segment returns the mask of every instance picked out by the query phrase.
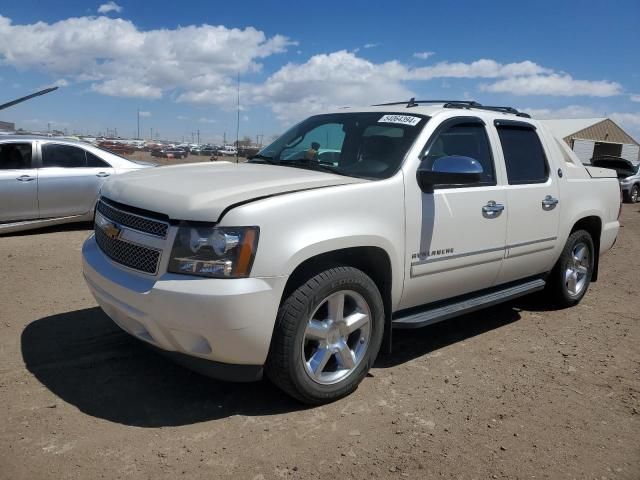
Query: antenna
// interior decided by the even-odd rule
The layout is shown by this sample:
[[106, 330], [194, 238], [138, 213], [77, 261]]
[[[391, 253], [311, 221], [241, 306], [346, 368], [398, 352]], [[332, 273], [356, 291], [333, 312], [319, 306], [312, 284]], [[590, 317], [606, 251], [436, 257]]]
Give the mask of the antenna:
[[0, 105], [0, 110], [2, 110], [35, 97], [47, 94], [58, 89], [60, 87], [51, 87], [23, 97], [17, 99]]
[[236, 140], [236, 163], [239, 163], [239, 135], [240, 113], [240, 74], [238, 71], [237, 80], [237, 117]]

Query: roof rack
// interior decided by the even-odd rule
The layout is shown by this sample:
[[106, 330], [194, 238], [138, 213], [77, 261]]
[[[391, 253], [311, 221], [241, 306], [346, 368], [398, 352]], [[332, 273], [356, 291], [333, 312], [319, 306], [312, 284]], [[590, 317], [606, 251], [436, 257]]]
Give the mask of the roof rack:
[[443, 104], [443, 108], [479, 109], [504, 113], [513, 114], [520, 117], [527, 118], [531, 118], [529, 114], [519, 111], [513, 107], [497, 106], [485, 106], [475, 101], [465, 100], [415, 100], [415, 98], [411, 98], [407, 103], [406, 101], [385, 103], [373, 105], [374, 106], [383, 106], [406, 105], [406, 108], [410, 108], [418, 106], [421, 104]]
[[386, 106], [401, 105], [406, 104], [406, 108], [409, 108], [417, 106], [420, 104], [464, 104], [472, 106], [475, 105], [481, 105], [475, 101], [457, 100], [415, 100], [415, 98], [411, 98], [408, 102], [404, 101], [385, 103], [372, 105], [375, 106]]

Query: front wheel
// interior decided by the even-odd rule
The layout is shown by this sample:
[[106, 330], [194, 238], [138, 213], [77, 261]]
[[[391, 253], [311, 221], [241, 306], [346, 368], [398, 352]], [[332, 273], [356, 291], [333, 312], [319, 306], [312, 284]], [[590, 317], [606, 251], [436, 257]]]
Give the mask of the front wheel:
[[639, 201], [640, 191], [640, 187], [637, 185], [633, 185], [631, 189], [629, 197], [630, 197], [630, 202], [632, 203], [636, 203]]
[[579, 230], [570, 235], [558, 261], [547, 280], [547, 290], [559, 307], [569, 307], [578, 304], [587, 292], [592, 277], [595, 261], [594, 244], [591, 236], [587, 231]]
[[384, 324], [384, 309], [381, 295], [374, 282], [362, 271], [349, 267], [336, 267], [318, 274], [293, 291], [283, 303], [279, 311], [266, 368], [267, 374], [273, 383], [298, 400], [310, 404], [321, 404], [330, 402], [345, 396], [354, 391], [370, 369], [380, 349]]

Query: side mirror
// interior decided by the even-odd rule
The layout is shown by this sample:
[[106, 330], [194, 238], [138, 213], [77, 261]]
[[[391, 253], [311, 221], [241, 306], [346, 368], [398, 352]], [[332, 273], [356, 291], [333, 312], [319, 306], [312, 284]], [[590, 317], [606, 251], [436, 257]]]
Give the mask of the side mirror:
[[429, 168], [428, 162], [423, 161], [417, 172], [417, 181], [422, 191], [426, 193], [432, 193], [434, 186], [438, 185], [449, 186], [459, 186], [475, 184], [482, 180], [483, 169], [481, 164], [476, 160], [472, 158], [464, 156], [452, 155], [435, 159]]

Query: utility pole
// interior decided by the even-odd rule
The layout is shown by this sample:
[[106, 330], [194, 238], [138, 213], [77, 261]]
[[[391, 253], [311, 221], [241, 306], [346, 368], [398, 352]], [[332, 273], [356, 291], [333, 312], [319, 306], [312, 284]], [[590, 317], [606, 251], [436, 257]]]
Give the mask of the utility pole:
[[223, 146], [226, 145], [226, 132], [224, 132], [223, 135]]
[[138, 107], [137, 112], [137, 139], [140, 139], [140, 111]]
[[47, 124], [47, 132], [50, 133], [51, 127], [51, 125], [49, 121]]
[[153, 140], [153, 129], [154, 128], [150, 127], [150, 139]]
[[197, 143], [199, 146], [200, 142], [200, 131], [198, 128], [197, 133]]

